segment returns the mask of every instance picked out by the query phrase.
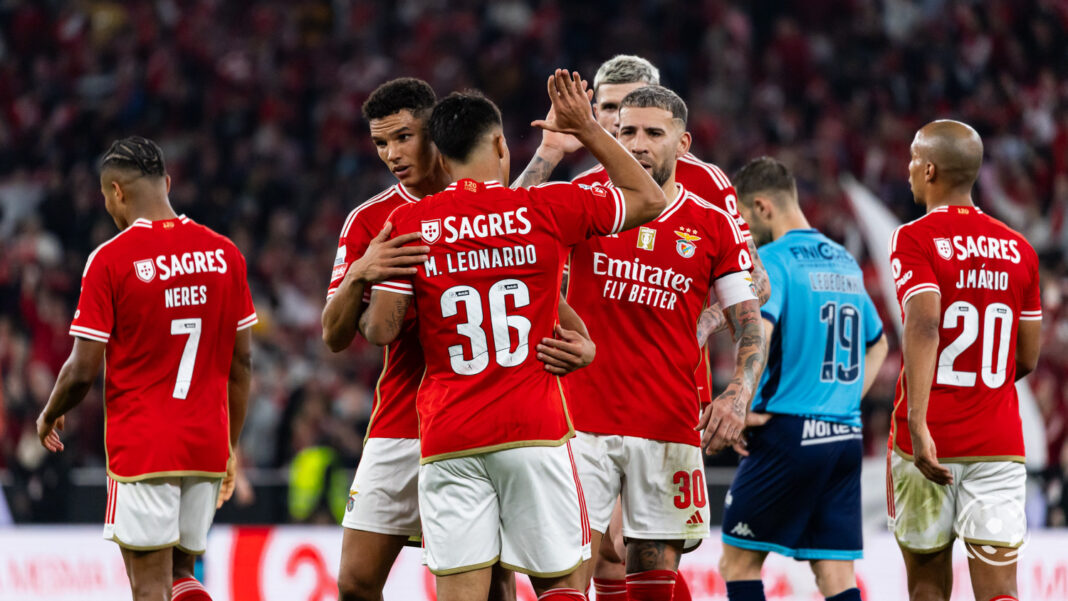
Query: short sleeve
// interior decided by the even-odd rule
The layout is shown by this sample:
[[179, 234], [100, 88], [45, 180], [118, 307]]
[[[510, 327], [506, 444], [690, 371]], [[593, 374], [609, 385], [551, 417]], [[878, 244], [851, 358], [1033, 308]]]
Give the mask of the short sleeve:
[[73, 336], [105, 343], [109, 342], [114, 323], [114, 293], [112, 277], [104, 258], [99, 257], [99, 249], [89, 257], [83, 274], [78, 305], [68, 333]]
[[879, 341], [883, 334], [883, 325], [877, 309], [869, 294], [865, 291], [863, 294], [862, 305], [864, 331], [866, 334], [866, 346], [870, 347]]
[[941, 294], [936, 275], [933, 269], [929, 253], [925, 252], [911, 232], [906, 229], [907, 226], [901, 226], [892, 235], [890, 241], [890, 252], [891, 272], [895, 282], [896, 292], [902, 311], [910, 298], [916, 294], [924, 292], [935, 292]]
[[566, 246], [572, 246], [596, 235], [608, 235], [620, 233], [626, 218], [626, 207], [622, 192], [612, 186], [563, 183], [549, 183], [530, 188], [528, 192], [537, 210], [555, 225], [559, 240]]
[[234, 288], [237, 292], [235, 296], [235, 302], [237, 307], [236, 330], [244, 330], [256, 324], [258, 320], [248, 284], [247, 267], [246, 261], [239, 251], [234, 247], [233, 249], [238, 259], [234, 275], [235, 279]]
[[[379, 290], [408, 295], [415, 295], [411, 277], [404, 278], [394, 278], [374, 284], [365, 294], [364, 300], [370, 302], [370, 290]], [[415, 230], [407, 218], [412, 212], [407, 208], [411, 205], [401, 205], [394, 209], [386, 220], [394, 225], [391, 232], [390, 239]], [[363, 245], [361, 256], [371, 241], [368, 237], [368, 242]]]
[[[349, 215], [345, 222], [340, 235], [337, 250], [333, 264], [327, 294], [328, 299], [335, 294], [351, 264], [365, 253], [371, 241], [378, 233], [382, 224], [378, 224], [378, 229], [372, 232], [371, 224], [367, 223], [366, 216], [368, 212], [360, 211], [361, 207], [357, 207]], [[363, 300], [368, 300], [370, 291], [366, 291]]]
[[767, 273], [770, 284], [770, 291], [768, 299], [761, 307], [762, 316], [776, 326], [786, 306], [788, 286], [788, 275], [775, 252], [762, 253], [763, 264]]
[[1042, 319], [1041, 294], [1040, 278], [1037, 257], [1032, 249], [1030, 255], [1032, 257], [1031, 266], [1032, 279], [1027, 288], [1023, 293], [1021, 309], [1020, 320], [1035, 321]]

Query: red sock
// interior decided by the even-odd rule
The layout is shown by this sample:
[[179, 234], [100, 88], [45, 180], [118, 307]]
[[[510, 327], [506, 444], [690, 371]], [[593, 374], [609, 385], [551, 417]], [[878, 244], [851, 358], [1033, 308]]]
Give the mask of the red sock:
[[184, 578], [173, 581], [172, 596], [172, 601], [212, 601], [208, 593], [201, 583], [194, 578]]
[[990, 601], [1018, 601], [1017, 597], [1009, 595], [1000, 595], [991, 599]]
[[676, 573], [671, 570], [649, 570], [642, 572], [627, 574], [626, 579], [628, 600], [633, 601], [671, 601], [676, 579]]
[[677, 573], [675, 583], [673, 597], [673, 601], [692, 601], [692, 597], [686, 581], [681, 571]]
[[586, 596], [578, 590], [570, 588], [556, 588], [545, 591], [542, 595], [538, 597], [538, 601], [586, 601]]
[[601, 578], [594, 578], [593, 583], [597, 598], [607, 601], [627, 601], [627, 584], [626, 580], [605, 579]]

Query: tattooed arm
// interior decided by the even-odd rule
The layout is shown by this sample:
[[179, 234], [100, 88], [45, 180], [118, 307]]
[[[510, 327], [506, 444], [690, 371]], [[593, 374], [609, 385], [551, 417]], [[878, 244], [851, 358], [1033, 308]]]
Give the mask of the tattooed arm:
[[405, 315], [412, 299], [411, 295], [401, 294], [376, 289], [372, 291], [370, 303], [359, 319], [359, 326], [360, 332], [367, 341], [378, 346], [388, 345], [398, 337], [401, 331]]
[[767, 342], [765, 328], [760, 312], [760, 303], [756, 300], [746, 300], [730, 306], [725, 310], [726, 319], [737, 343], [736, 370], [728, 386], [704, 411], [698, 426], [699, 430], [703, 429], [702, 446], [710, 455], [740, 441], [748, 406], [762, 374], [766, 358]]
[[[697, 339], [702, 346], [706, 345], [710, 336], [724, 329], [728, 324], [722, 308], [718, 301], [703, 310], [699, 316], [697, 327]], [[747, 242], [750, 255], [753, 261], [753, 266], [751, 270], [754, 288], [761, 305], [767, 302], [771, 288], [769, 277], [757, 252], [755, 243], [750, 238]]]

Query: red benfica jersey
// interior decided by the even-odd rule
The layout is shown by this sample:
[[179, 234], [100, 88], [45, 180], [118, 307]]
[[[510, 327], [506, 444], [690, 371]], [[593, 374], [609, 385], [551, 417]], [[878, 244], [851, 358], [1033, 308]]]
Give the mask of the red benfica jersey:
[[593, 238], [576, 246], [571, 257], [566, 301], [583, 317], [591, 337], [601, 350], [593, 364], [568, 375], [569, 407], [577, 430], [594, 433], [633, 436], [698, 446], [700, 435], [695, 429], [700, 411], [695, 372], [702, 353], [694, 332], [698, 316], [706, 305], [712, 283], [724, 275], [748, 270], [752, 265], [742, 232], [729, 214], [678, 185], [678, 195], [656, 220], [618, 235]]
[[511, 191], [496, 182], [479, 183], [465, 178], [419, 203], [400, 206], [391, 217], [396, 235], [419, 230], [430, 251], [428, 260], [410, 280], [393, 280], [376, 285], [374, 289], [407, 294], [414, 294], [420, 339], [426, 359], [426, 371], [417, 399], [423, 462], [520, 446], [556, 446], [571, 437], [573, 432], [558, 378], [545, 371], [533, 348], [544, 337], [552, 337], [557, 316], [562, 267], [570, 247], [594, 235], [619, 232], [625, 220], [624, 196], [615, 189], [558, 183]]
[[[737, 210], [737, 198], [736, 191], [726, 174], [716, 165], [704, 162], [688, 153], [676, 161], [676, 181], [700, 198], [726, 211], [733, 219], [747, 241], [752, 238], [748, 226]], [[697, 368], [697, 379], [698, 391], [702, 404], [711, 402], [713, 392], [711, 366], [708, 349], [704, 347], [701, 351], [700, 361]], [[575, 177], [572, 182], [589, 185], [595, 183], [605, 184], [609, 182], [608, 173], [599, 165]]]
[[[415, 406], [415, 399], [425, 367], [422, 348], [419, 344], [414, 308], [406, 316], [401, 334], [395, 341], [383, 349], [383, 368], [374, 392], [374, 405], [366, 438], [418, 438], [418, 418]], [[378, 235], [390, 214], [399, 206], [419, 201], [398, 183], [360, 205], [350, 213], [342, 229], [328, 291], [328, 299], [334, 294], [341, 283], [350, 265], [364, 254], [372, 239]], [[370, 299], [370, 290], [366, 289], [364, 296], [365, 301]]]
[[[1015, 359], [1018, 321], [1041, 319], [1041, 311], [1037, 254], [1024, 238], [1010, 228], [973, 207], [948, 206], [935, 209], [922, 218], [899, 227], [890, 239], [891, 266], [902, 311], [911, 296], [924, 292], [938, 292], [941, 297], [941, 323], [936, 372], [931, 389], [927, 420], [940, 461], [1011, 460], [1023, 462], [1024, 448], [1015, 382]], [[912, 447], [908, 428], [905, 373], [903, 369], [898, 382], [890, 444], [911, 459]]]
[[230, 240], [183, 216], [165, 221], [135, 220], [128, 228], [96, 249], [88, 258], [82, 280], [81, 296], [69, 334], [106, 344], [105, 402], [106, 424], [105, 440], [109, 477], [120, 482], [175, 475], [224, 476], [229, 450], [227, 387], [237, 331], [252, 326], [257, 320], [249, 291], [244, 258]]

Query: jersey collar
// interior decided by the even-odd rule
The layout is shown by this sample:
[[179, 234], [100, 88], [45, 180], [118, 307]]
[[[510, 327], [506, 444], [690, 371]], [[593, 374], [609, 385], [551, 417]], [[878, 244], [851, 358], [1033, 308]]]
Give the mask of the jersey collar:
[[661, 213], [656, 220], [658, 222], [663, 222], [681, 207], [685, 200], [687, 192], [681, 183], [676, 182], [676, 194], [673, 200], [667, 204], [665, 208]]
[[458, 189], [458, 185], [462, 185], [470, 191], [474, 191], [466, 187], [468, 182], [475, 185], [477, 190], [478, 185], [486, 189], [503, 188], [504, 186], [499, 182], [495, 180], [489, 180], [485, 182], [477, 182], [469, 178], [465, 178], [452, 183], [447, 186], [446, 190], [450, 190], [454, 191]]

